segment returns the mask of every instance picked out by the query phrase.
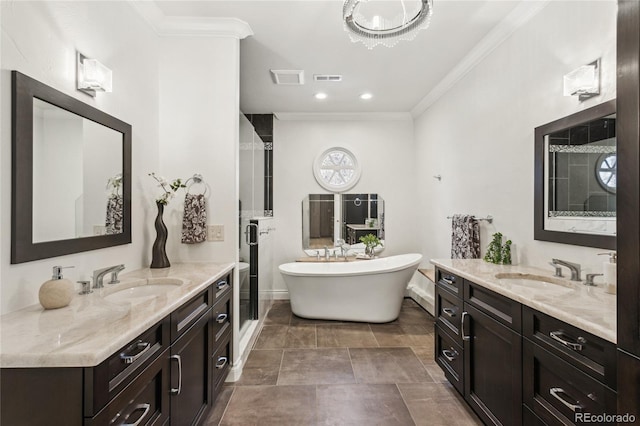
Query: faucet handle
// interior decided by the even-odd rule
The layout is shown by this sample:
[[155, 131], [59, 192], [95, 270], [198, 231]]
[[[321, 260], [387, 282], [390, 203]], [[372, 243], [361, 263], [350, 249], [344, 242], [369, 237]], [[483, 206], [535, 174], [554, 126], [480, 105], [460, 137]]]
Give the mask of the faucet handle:
[[76, 281], [81, 284], [82, 288], [80, 292], [79, 293], [80, 295], [84, 295], [89, 294], [93, 292], [91, 289], [91, 282], [89, 281], [84, 280], [80, 281]]
[[551, 262], [548, 263], [555, 268], [555, 272], [553, 276], [562, 278], [563, 277], [561, 265], [560, 267], [558, 264]]
[[587, 275], [586, 273], [586, 278], [585, 285], [588, 286], [596, 286], [596, 284], [594, 282], [594, 278], [598, 276], [603, 276], [603, 274], [601, 273], [588, 273]]

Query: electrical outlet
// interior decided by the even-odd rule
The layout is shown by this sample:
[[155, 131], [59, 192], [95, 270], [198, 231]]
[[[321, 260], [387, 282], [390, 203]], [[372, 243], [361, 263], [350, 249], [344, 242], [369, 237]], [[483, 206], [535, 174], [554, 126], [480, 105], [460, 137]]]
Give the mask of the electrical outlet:
[[211, 242], [220, 241], [224, 241], [224, 225], [208, 225], [207, 234], [207, 241]]

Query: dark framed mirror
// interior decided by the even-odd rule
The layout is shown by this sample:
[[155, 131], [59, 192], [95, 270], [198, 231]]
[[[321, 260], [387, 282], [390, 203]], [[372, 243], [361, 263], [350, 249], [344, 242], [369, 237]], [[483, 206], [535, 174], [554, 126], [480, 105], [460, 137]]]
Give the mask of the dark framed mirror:
[[14, 264], [131, 243], [131, 153], [132, 129], [130, 125], [21, 73], [12, 71], [12, 174], [11, 263]]
[[616, 101], [612, 100], [535, 128], [535, 163], [534, 238], [538, 240], [616, 250], [617, 158], [616, 125]]

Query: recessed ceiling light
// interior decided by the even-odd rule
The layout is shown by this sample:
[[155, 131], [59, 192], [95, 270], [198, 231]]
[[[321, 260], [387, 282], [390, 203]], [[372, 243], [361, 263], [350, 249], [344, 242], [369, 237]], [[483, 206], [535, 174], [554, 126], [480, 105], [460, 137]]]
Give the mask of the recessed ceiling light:
[[364, 100], [368, 100], [372, 98], [374, 96], [370, 93], [364, 93], [360, 95], [360, 99]]
[[319, 92], [314, 95], [315, 98], [319, 100], [322, 100], [327, 98], [327, 94], [322, 92]]

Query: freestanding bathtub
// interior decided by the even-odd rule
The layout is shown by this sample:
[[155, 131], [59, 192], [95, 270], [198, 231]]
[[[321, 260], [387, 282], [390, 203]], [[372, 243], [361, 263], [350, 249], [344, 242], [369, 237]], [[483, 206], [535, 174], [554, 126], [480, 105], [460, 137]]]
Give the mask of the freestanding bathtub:
[[398, 317], [406, 287], [422, 259], [422, 254], [405, 254], [369, 260], [359, 260], [347, 262], [296, 262], [279, 265], [279, 269], [288, 288], [292, 310], [295, 315], [305, 318], [381, 323], [393, 321]]

